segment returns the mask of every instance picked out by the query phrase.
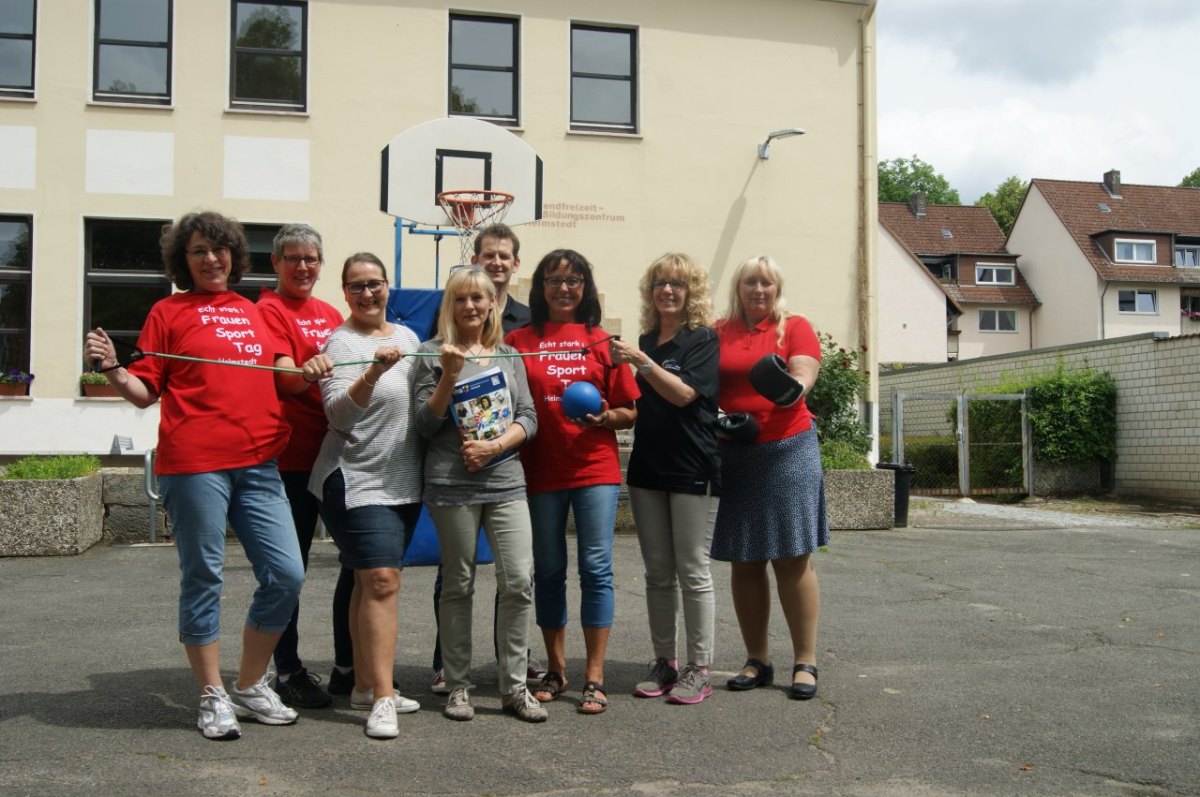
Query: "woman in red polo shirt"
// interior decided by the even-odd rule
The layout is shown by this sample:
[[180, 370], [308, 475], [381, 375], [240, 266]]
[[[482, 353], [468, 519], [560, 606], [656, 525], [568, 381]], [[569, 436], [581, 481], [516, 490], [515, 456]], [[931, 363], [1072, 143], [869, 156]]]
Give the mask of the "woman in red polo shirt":
[[[816, 694], [816, 634], [819, 609], [819, 587], [810, 554], [829, 539], [817, 433], [803, 396], [814, 383], [820, 370], [820, 344], [808, 321], [783, 309], [783, 274], [773, 259], [762, 255], [743, 262], [732, 277], [728, 314], [716, 324], [720, 347], [719, 404], [725, 413], [751, 413], [760, 428], [757, 440], [749, 444], [722, 443], [720, 447], [722, 495], [713, 536], [712, 558], [731, 562], [731, 591], [748, 658], [740, 673], [726, 684], [735, 692], [772, 684], [774, 673], [769, 654], [770, 581], [767, 570], [768, 561], [775, 574], [777, 590], [793, 643], [794, 664], [789, 696], [807, 700]], [[782, 407], [759, 394], [750, 383], [750, 371], [761, 358], [773, 353], [781, 357], [791, 378], [803, 386], [800, 399]]]

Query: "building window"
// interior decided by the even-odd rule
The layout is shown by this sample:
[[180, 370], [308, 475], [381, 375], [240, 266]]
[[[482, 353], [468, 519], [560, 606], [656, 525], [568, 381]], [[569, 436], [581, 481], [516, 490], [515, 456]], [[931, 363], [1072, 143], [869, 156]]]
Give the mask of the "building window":
[[1122, 313], [1145, 314], [1157, 314], [1157, 290], [1118, 290], [1118, 311]]
[[571, 127], [575, 130], [594, 131], [637, 132], [637, 30], [576, 24], [571, 28]]
[[32, 218], [27, 216], [2, 215], [0, 219], [0, 373], [15, 370], [30, 371], [31, 265]]
[[303, 2], [245, 2], [233, 0], [232, 59], [230, 73], [230, 94], [232, 107], [271, 110], [302, 111], [306, 109], [306, 80], [307, 4]]
[[1176, 267], [1187, 268], [1195, 268], [1200, 267], [1200, 245], [1188, 245], [1186, 246], [1176, 246], [1174, 252], [1174, 263]]
[[518, 120], [519, 52], [518, 19], [509, 18], [450, 15], [449, 115], [464, 115], [482, 118], [508, 124], [516, 124]]
[[120, 360], [125, 361], [136, 341], [151, 307], [159, 300], [171, 294], [172, 286], [164, 274], [159, 239], [167, 220], [87, 219], [85, 223], [85, 292], [84, 313], [85, 329], [103, 328], [118, 344], [117, 352]]
[[984, 332], [1017, 332], [1017, 314], [1015, 310], [992, 310], [979, 310], [979, 331]]
[[95, 7], [93, 99], [160, 104], [169, 104], [171, 100], [171, 38], [173, 5], [171, 0], [96, 0]]
[[253, 302], [257, 302], [263, 287], [275, 287], [276, 277], [271, 260], [274, 238], [280, 228], [280, 224], [264, 224], [242, 223], [247, 239], [251, 266], [238, 283], [230, 288]]
[[976, 266], [976, 285], [1015, 285], [1015, 268], [1010, 266], [992, 265], [985, 265], [981, 264]]
[[1147, 264], [1154, 264], [1156, 260], [1156, 243], [1151, 240], [1133, 240], [1117, 239], [1115, 243], [1116, 262]]
[[0, 6], [0, 96], [19, 97], [34, 97], [34, 78], [36, 23], [36, 0], [5, 0]]

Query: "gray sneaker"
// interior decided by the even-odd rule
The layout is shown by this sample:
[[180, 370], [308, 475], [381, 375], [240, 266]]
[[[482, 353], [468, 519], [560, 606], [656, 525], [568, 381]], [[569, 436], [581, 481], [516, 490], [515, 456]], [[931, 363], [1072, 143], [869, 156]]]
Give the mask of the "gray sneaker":
[[243, 718], [252, 718], [263, 724], [276, 725], [287, 725], [296, 722], [299, 712], [284, 705], [278, 694], [268, 686], [274, 674], [269, 668], [259, 681], [244, 690], [239, 690], [235, 684], [231, 691], [230, 699], [233, 705], [233, 709], [237, 716]]
[[650, 698], [664, 696], [674, 685], [678, 678], [678, 673], [675, 660], [670, 660], [663, 658], [658, 658], [653, 664], [647, 679], [636, 684], [633, 693], [634, 697]]
[[449, 719], [460, 721], [468, 721], [474, 718], [475, 712], [470, 702], [468, 689], [461, 687], [455, 689], [451, 692], [442, 714]]
[[702, 668], [689, 663], [682, 672], [667, 698], [668, 702], [678, 704], [693, 704], [700, 703], [712, 694], [711, 681], [706, 668]]
[[224, 688], [207, 685], [202, 694], [197, 726], [206, 738], [214, 740], [234, 740], [240, 738], [240, 728], [228, 695]]
[[549, 718], [546, 710], [537, 699], [533, 697], [526, 687], [522, 686], [502, 698], [502, 707], [505, 712], [510, 713], [524, 721], [534, 723], [544, 722]]

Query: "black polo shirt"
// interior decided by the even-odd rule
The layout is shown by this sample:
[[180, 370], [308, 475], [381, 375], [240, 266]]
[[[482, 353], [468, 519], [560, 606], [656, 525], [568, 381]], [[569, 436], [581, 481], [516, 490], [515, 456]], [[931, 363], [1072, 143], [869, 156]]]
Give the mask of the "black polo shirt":
[[716, 333], [706, 326], [690, 330], [682, 328], [673, 339], [660, 346], [656, 345], [657, 331], [639, 337], [639, 347], [660, 366], [675, 375], [696, 391], [697, 397], [685, 407], [677, 407], [659, 395], [639, 372], [637, 379], [642, 396], [638, 400], [634, 444], [627, 472], [627, 483], [632, 487], [691, 494], [704, 494], [711, 488], [713, 495], [719, 494], [719, 454], [712, 425], [717, 413], [719, 348]]

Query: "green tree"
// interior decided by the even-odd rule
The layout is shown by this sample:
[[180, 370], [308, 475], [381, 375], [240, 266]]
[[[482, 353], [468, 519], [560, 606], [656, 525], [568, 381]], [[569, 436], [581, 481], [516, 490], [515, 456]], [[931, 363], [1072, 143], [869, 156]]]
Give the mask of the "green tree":
[[993, 191], [987, 193], [978, 199], [975, 204], [987, 208], [1005, 235], [1010, 233], [1017, 213], [1028, 189], [1028, 182], [1020, 180], [1019, 176], [1013, 175], [1005, 180]]
[[899, 158], [878, 162], [878, 197], [880, 201], [907, 202], [912, 193], [918, 191], [925, 192], [927, 203], [941, 205], [960, 205], [961, 201], [958, 193], [941, 174], [937, 173], [932, 165], [925, 163], [915, 153], [911, 159]]
[[1180, 184], [1180, 187], [1200, 188], [1200, 167], [1198, 167], [1185, 177], [1184, 177]]

